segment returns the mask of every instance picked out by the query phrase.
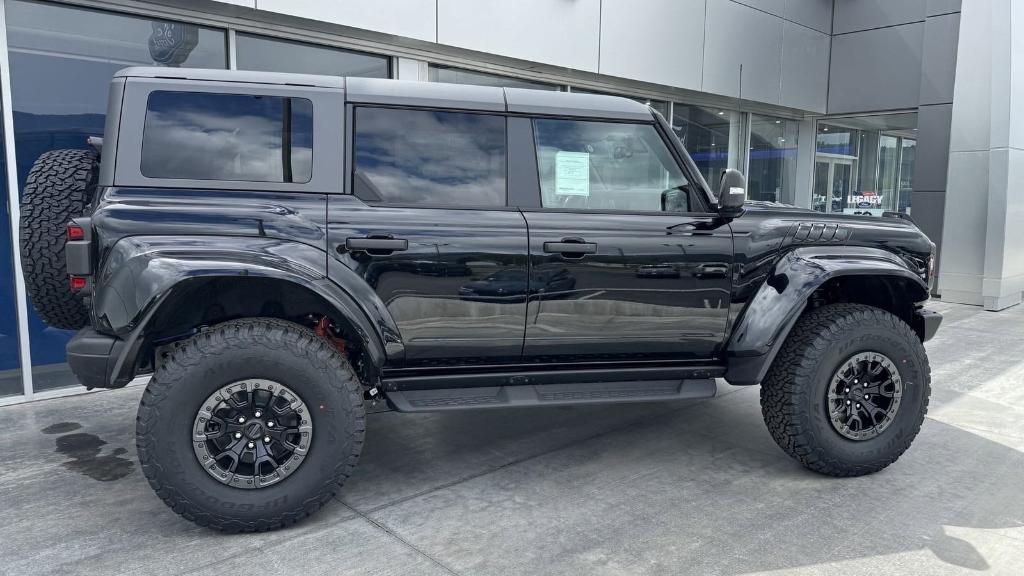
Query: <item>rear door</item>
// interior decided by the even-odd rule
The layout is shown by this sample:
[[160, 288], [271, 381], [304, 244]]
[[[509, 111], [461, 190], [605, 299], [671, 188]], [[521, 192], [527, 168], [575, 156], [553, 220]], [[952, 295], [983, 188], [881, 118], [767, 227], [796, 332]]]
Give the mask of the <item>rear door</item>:
[[389, 358], [391, 366], [419, 367], [518, 362], [521, 358], [526, 303], [528, 254], [526, 223], [521, 213], [506, 206], [507, 157], [506, 118], [503, 114], [357, 105], [352, 110], [350, 195], [333, 195], [328, 202], [329, 254], [344, 269], [335, 269], [334, 275], [354, 273], [370, 286], [395, 322], [404, 348], [404, 360]]
[[732, 236], [728, 224], [707, 211], [696, 183], [690, 184], [656, 124], [568, 119], [538, 118], [533, 121], [540, 190], [537, 204], [523, 209], [530, 231], [531, 295], [528, 309], [524, 361], [584, 361], [702, 360], [711, 358], [724, 340], [731, 292]]

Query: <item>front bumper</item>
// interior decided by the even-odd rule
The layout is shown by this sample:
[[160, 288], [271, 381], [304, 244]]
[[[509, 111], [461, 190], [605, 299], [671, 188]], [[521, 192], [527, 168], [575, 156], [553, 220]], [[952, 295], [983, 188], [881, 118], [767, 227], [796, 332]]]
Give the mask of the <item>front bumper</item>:
[[914, 318], [915, 328], [917, 328], [923, 342], [930, 340], [934, 336], [942, 321], [942, 314], [928, 309], [921, 308], [915, 311]]
[[121, 367], [129, 345], [126, 341], [116, 337], [102, 334], [87, 326], [77, 332], [66, 347], [67, 361], [71, 370], [82, 384], [88, 388], [117, 388], [123, 386], [130, 380], [132, 376], [124, 377]]

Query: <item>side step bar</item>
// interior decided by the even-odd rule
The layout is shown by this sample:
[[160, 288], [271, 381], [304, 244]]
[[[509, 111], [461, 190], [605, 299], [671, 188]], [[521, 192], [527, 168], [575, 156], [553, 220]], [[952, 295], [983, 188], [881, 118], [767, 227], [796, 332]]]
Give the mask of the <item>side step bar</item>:
[[627, 402], [642, 402], [687, 399], [711, 398], [715, 396], [718, 387], [713, 379], [677, 380], [530, 385], [420, 390], [390, 391], [385, 394], [397, 411], [404, 412], [422, 412], [485, 408], [570, 405]]

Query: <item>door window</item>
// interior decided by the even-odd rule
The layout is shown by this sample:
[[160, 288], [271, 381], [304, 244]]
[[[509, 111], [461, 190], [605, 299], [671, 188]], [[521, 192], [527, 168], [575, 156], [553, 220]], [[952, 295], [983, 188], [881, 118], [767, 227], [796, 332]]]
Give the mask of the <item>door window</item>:
[[369, 202], [384, 202], [413, 205], [465, 206], [504, 206], [506, 201], [506, 141], [504, 116], [454, 112], [360, 107], [355, 110], [353, 193], [358, 197]]
[[568, 120], [538, 119], [534, 121], [542, 199], [542, 205], [547, 208], [610, 210], [637, 212], [691, 212], [692, 195], [686, 179], [656, 129], [652, 125]]

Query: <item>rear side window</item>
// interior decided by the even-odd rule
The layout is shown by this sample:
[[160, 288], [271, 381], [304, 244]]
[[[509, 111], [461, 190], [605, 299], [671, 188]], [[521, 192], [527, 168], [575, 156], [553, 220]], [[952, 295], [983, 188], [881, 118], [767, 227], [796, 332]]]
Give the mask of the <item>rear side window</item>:
[[615, 210], [635, 212], [689, 212], [691, 208], [691, 191], [686, 178], [653, 125], [552, 119], [536, 119], [534, 123], [543, 207], [591, 210]]
[[365, 201], [418, 205], [422, 204], [460, 206], [504, 206], [506, 198], [506, 156], [505, 117], [496, 115], [435, 111], [359, 107], [355, 112], [353, 193]]
[[297, 183], [309, 183], [312, 173], [313, 115], [311, 100], [272, 96], [154, 91], [149, 96], [144, 127], [141, 172], [149, 178]]

